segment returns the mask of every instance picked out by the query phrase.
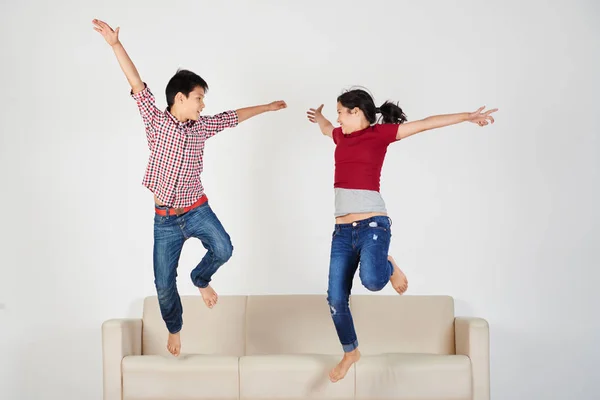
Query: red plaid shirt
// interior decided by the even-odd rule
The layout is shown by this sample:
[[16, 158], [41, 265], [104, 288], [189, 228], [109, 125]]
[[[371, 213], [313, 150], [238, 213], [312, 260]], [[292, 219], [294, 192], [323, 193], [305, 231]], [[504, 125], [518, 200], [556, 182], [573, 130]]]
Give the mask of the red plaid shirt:
[[192, 204], [204, 194], [204, 190], [200, 177], [203, 167], [203, 155], [206, 140], [228, 127], [235, 127], [238, 123], [238, 114], [234, 111], [226, 111], [213, 116], [200, 116], [198, 121], [179, 122], [168, 110], [162, 111], [155, 106], [155, 98], [147, 86], [142, 91], [131, 95], [136, 101], [144, 123], [150, 152], [149, 159], [142, 184], [155, 194], [158, 199], [164, 204], [174, 208], [185, 207]]

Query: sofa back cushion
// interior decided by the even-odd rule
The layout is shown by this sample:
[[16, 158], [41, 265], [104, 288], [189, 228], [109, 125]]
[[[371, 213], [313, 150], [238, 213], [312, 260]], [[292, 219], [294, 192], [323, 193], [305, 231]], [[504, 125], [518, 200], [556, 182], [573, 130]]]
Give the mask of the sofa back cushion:
[[372, 355], [388, 353], [410, 353], [455, 354], [454, 335], [454, 303], [453, 298], [448, 296], [391, 295], [352, 295], [350, 303], [361, 352], [366, 355]]
[[[320, 354], [339, 355], [342, 351], [331, 316], [325, 295], [274, 295], [220, 296], [218, 304], [211, 310], [206, 307], [200, 296], [182, 296], [184, 325], [181, 332], [182, 354], [209, 354], [234, 356], [276, 354]], [[454, 303], [452, 297], [446, 296], [384, 295], [351, 295], [350, 305], [361, 352], [365, 355], [392, 353], [454, 354]], [[156, 295], [144, 299], [142, 354], [159, 355], [169, 355], [166, 347], [168, 332], [161, 316]]]
[[[208, 309], [200, 295], [191, 295], [189, 296], [181, 296], [183, 311], [183, 327], [181, 331], [182, 354], [202, 354], [240, 356], [244, 355], [245, 349], [245, 318], [246, 296], [220, 296], [217, 305], [212, 309]], [[170, 355], [166, 347], [168, 336], [168, 331], [160, 313], [158, 301], [156, 296], [145, 298], [143, 310], [142, 354], [149, 355]]]
[[331, 317], [328, 304], [325, 295], [253, 295], [248, 297], [246, 315], [247, 313], [246, 332], [246, 355], [281, 354], [340, 354], [342, 350]]

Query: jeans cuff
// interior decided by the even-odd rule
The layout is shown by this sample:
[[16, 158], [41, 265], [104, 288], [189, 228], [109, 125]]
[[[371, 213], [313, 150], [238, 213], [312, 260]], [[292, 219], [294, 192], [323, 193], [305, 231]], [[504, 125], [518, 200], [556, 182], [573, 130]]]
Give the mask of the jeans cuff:
[[195, 286], [202, 289], [208, 287], [210, 283], [203, 281], [202, 282], [198, 284], [196, 283], [194, 283]]
[[182, 328], [181, 324], [180, 326], [179, 326], [175, 328], [168, 328], [169, 333], [172, 334], [176, 334], [180, 332]]
[[358, 348], [358, 342], [356, 339], [353, 343], [349, 344], [344, 344], [342, 345], [343, 349], [343, 351], [347, 353], [352, 351]]

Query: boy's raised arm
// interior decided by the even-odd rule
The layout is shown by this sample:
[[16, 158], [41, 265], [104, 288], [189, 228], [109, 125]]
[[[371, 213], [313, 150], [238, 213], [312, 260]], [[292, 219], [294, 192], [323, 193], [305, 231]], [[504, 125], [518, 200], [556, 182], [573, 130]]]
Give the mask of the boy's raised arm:
[[116, 56], [120, 66], [128, 81], [134, 94], [143, 90], [145, 86], [139, 75], [138, 71], [119, 40], [118, 36], [120, 28], [118, 27], [114, 30], [106, 23], [97, 19], [93, 19], [94, 29], [102, 35], [106, 41], [112, 48]]

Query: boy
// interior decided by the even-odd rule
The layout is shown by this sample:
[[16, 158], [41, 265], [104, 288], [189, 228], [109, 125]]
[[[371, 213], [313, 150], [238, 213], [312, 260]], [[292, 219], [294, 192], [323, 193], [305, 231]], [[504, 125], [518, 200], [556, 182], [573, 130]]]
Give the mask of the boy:
[[167, 347], [171, 354], [178, 356], [181, 348], [180, 333], [182, 326], [182, 306], [176, 285], [177, 267], [182, 247], [186, 239], [193, 237], [200, 239], [207, 252], [201, 261], [191, 273], [192, 281], [198, 288], [206, 305], [211, 308], [217, 303], [218, 297], [209, 284], [213, 275], [232, 255], [233, 247], [229, 236], [210, 207], [200, 179], [205, 140], [226, 128], [237, 126], [242, 121], [265, 112], [278, 110], [288, 107], [284, 101], [277, 101], [269, 104], [227, 111], [213, 116], [201, 116], [207, 84], [202, 78], [190, 71], [180, 70], [170, 80], [166, 89], [168, 108], [163, 112], [156, 107], [154, 96], [142, 79], [118, 38], [119, 28], [113, 29], [103, 21], [93, 19], [94, 29], [101, 34], [112, 48], [131, 87], [131, 95], [137, 104], [144, 123], [150, 151], [150, 156], [143, 183], [154, 195], [155, 208], [153, 261], [155, 282], [161, 313], [169, 332]]

